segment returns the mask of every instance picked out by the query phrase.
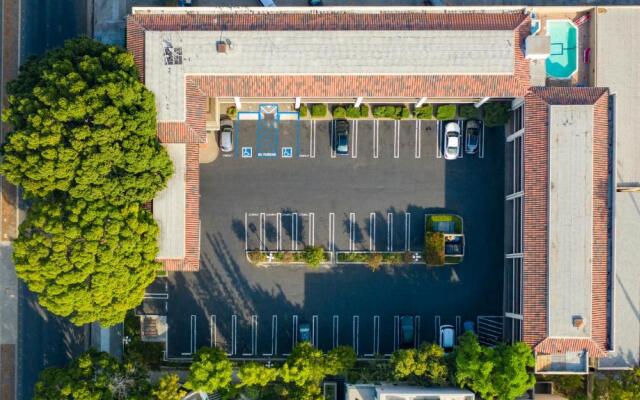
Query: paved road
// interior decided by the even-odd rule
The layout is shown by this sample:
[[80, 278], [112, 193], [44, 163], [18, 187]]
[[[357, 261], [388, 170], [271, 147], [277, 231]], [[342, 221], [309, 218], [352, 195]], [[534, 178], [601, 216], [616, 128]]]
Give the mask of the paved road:
[[[37, 297], [21, 284], [20, 289], [19, 318], [18, 399], [32, 399], [34, 385], [41, 370], [49, 366], [65, 364], [68, 360], [81, 352], [84, 348], [84, 330], [74, 326], [64, 319], [55, 317], [37, 305]], [[22, 61], [33, 55], [39, 55], [51, 48], [62, 45], [65, 40], [83, 34], [87, 31], [86, 0], [21, 0], [21, 29], [20, 52]]]

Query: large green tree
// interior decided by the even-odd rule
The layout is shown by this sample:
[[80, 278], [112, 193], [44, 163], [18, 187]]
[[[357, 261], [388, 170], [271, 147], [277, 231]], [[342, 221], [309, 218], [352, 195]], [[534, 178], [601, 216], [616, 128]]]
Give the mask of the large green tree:
[[9, 105], [3, 117], [13, 128], [2, 148], [2, 161], [0, 171], [11, 183], [22, 187], [26, 196], [32, 198], [42, 198], [58, 192], [68, 193], [73, 198], [88, 200], [105, 199], [114, 204], [149, 201], [165, 184], [172, 171], [172, 162], [156, 138], [156, 114], [154, 96], [139, 80], [133, 57], [123, 49], [106, 45], [88, 38], [79, 38], [65, 42], [63, 47], [50, 51], [41, 57], [28, 60], [21, 68], [17, 78], [8, 84]]
[[236, 385], [236, 388], [246, 397], [252, 399], [259, 399], [264, 398], [269, 386], [279, 377], [279, 371], [277, 368], [269, 367], [263, 364], [255, 362], [249, 362], [243, 364], [238, 368], [237, 377], [239, 381]]
[[533, 355], [529, 346], [522, 342], [518, 342], [511, 345], [501, 344], [494, 349], [495, 355], [495, 367], [492, 374], [497, 394], [498, 400], [511, 400], [515, 399], [521, 395], [528, 389], [534, 386], [535, 382], [535, 376], [527, 370], [534, 367], [535, 361]]
[[416, 349], [403, 349], [395, 351], [392, 355], [390, 362], [393, 372], [394, 377], [397, 379], [408, 380], [418, 384], [441, 385], [446, 383], [448, 371], [444, 358], [444, 350], [436, 344], [430, 343], [423, 343]]
[[178, 375], [171, 373], [162, 376], [159, 381], [157, 385], [151, 390], [152, 398], [155, 400], [182, 400], [186, 396], [187, 392], [181, 388]]
[[150, 387], [147, 380], [146, 371], [140, 366], [129, 363], [120, 363], [106, 353], [100, 353], [93, 350], [83, 354], [65, 367], [53, 367], [45, 369], [41, 374], [35, 387], [34, 400], [100, 400], [104, 399], [131, 400], [148, 400]]
[[143, 299], [145, 288], [153, 281], [158, 265], [154, 260], [157, 250], [156, 240], [158, 228], [149, 211], [145, 210], [135, 203], [118, 208], [105, 202], [67, 201], [60, 202], [36, 201], [29, 211], [25, 220], [20, 227], [20, 235], [14, 243], [14, 259], [18, 276], [25, 281], [31, 291], [37, 293], [39, 303], [53, 313], [70, 318], [73, 323], [78, 325], [95, 321], [107, 326], [120, 322], [125, 318], [126, 311], [138, 305]]
[[202, 391], [208, 393], [212, 393], [217, 392], [222, 395], [227, 394], [231, 388], [233, 366], [225, 352], [217, 348], [212, 348], [204, 347], [197, 351], [190, 367], [189, 376], [184, 386], [188, 389], [195, 391]]

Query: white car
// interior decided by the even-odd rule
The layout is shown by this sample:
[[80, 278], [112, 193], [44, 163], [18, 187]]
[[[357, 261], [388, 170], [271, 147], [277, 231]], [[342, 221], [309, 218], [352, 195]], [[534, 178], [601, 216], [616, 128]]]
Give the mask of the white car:
[[220, 134], [220, 150], [225, 153], [233, 151], [233, 124], [230, 119], [226, 119], [221, 121]]
[[439, 345], [447, 352], [452, 351], [455, 344], [455, 328], [451, 325], [441, 325], [440, 328], [439, 341]]
[[453, 160], [458, 158], [461, 142], [461, 133], [460, 126], [455, 122], [450, 122], [445, 125], [444, 144], [444, 158], [448, 160]]
[[262, 5], [262, 6], [267, 7], [276, 7], [276, 5], [273, 0], [259, 0]]

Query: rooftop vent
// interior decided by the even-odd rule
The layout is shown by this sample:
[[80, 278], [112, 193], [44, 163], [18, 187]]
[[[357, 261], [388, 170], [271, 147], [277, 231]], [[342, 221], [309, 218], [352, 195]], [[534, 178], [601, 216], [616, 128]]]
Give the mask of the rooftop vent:
[[579, 329], [583, 328], [583, 327], [585, 323], [584, 319], [580, 316], [574, 316], [573, 319], [573, 325], [574, 327]]
[[232, 50], [233, 50], [233, 45], [229, 39], [223, 39], [216, 41], [216, 49], [217, 53], [225, 53], [225, 54]]

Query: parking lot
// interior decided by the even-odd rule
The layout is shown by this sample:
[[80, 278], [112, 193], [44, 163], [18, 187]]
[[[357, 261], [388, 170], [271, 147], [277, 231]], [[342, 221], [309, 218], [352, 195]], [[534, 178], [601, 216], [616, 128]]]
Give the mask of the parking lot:
[[[504, 217], [504, 135], [502, 129], [486, 130], [481, 153], [448, 162], [439, 150], [438, 125], [435, 121], [358, 120], [350, 122], [351, 138], [348, 156], [334, 154], [332, 122], [286, 119], [266, 123], [251, 119], [235, 121], [235, 151], [209, 164], [201, 164], [201, 264], [199, 273], [171, 273], [165, 280], [165, 296], [153, 295], [157, 310], [165, 309], [169, 324], [167, 358], [189, 357], [198, 347], [215, 344], [235, 357], [273, 357], [286, 355], [297, 340], [297, 326], [304, 322], [312, 327], [312, 342], [325, 350], [344, 343], [355, 347], [360, 357], [391, 353], [398, 345], [397, 319], [403, 315], [415, 316], [418, 341], [434, 341], [439, 324], [459, 326], [463, 321], [502, 314], [503, 251], [502, 246]], [[445, 211], [463, 216], [467, 246], [463, 264], [430, 269], [424, 265], [384, 267], [375, 272], [361, 265], [336, 265], [314, 269], [298, 266], [257, 267], [246, 262], [246, 249], [301, 249], [308, 245], [321, 245], [330, 250], [420, 251], [423, 247], [424, 214]], [[243, 157], [242, 147], [251, 147], [251, 157]]]

